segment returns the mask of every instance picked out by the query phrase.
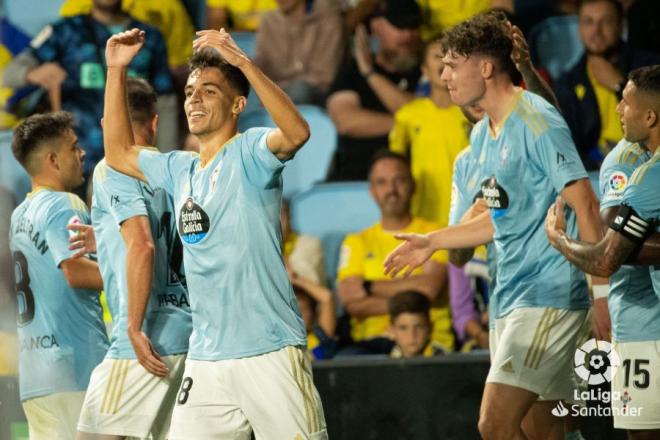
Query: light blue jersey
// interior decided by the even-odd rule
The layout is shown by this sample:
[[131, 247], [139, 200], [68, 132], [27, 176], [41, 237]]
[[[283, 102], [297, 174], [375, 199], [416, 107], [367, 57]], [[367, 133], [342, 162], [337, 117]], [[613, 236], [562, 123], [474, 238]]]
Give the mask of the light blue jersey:
[[[470, 146], [461, 151], [454, 161], [454, 166], [452, 182], [452, 195], [449, 218], [449, 224], [454, 225], [458, 224], [463, 216], [474, 202], [478, 198], [482, 198], [481, 188], [480, 183], [486, 178], [480, 172], [478, 165], [477, 159], [472, 153]], [[494, 329], [495, 323], [494, 317], [497, 315], [496, 303], [492, 295], [496, 283], [497, 267], [496, 254], [493, 242], [486, 245], [486, 261], [488, 268], [488, 274], [492, 280], [488, 284], [488, 294], [489, 328]]]
[[[611, 317], [613, 334], [614, 339], [619, 342], [626, 342], [656, 340], [660, 339], [660, 299], [654, 292], [648, 267], [624, 265], [609, 278], [609, 286], [608, 305]], [[650, 152], [639, 145], [622, 140], [606, 157], [601, 167], [599, 183], [601, 198], [600, 211], [620, 206], [625, 190], [635, 170], [651, 158]]]
[[[544, 223], [548, 208], [567, 184], [588, 177], [573, 144], [568, 127], [556, 109], [539, 96], [521, 90], [508, 117], [502, 122], [496, 135], [489, 127], [489, 117], [485, 116], [472, 130], [471, 147], [482, 175], [487, 177], [481, 182], [481, 191], [489, 206], [495, 230], [494, 241], [497, 257], [497, 283], [492, 296], [497, 303], [497, 318], [503, 317], [515, 309], [523, 307], [551, 307], [565, 309], [588, 309], [589, 301], [585, 276], [550, 245], [544, 230]], [[567, 223], [568, 235], [575, 236], [577, 231], [574, 212], [569, 212]]]
[[152, 186], [161, 187], [174, 196], [178, 230], [184, 246], [184, 259], [193, 316], [193, 326], [189, 354], [190, 359], [211, 361], [259, 355], [289, 346], [302, 346], [306, 344], [306, 332], [286, 271], [281, 251], [280, 209], [281, 205], [283, 163], [275, 157], [265, 144], [269, 128], [253, 128], [229, 140], [205, 167], [201, 167], [198, 155], [184, 152], [160, 153], [142, 150], [139, 157], [140, 168]]
[[59, 266], [62, 262], [72, 257], [75, 252], [68, 249], [71, 233], [65, 228], [72, 223], [89, 224], [89, 216], [82, 200], [70, 193], [42, 189], [32, 193], [15, 209], [11, 217], [10, 248], [14, 258], [18, 309], [19, 367], [20, 397], [22, 401], [61, 392], [84, 391], [87, 387], [92, 370], [101, 362], [108, 348], [108, 344], [98, 292], [84, 289], [70, 288]]
[[92, 205], [92, 217], [97, 239], [97, 253], [109, 308], [113, 318], [111, 346], [106, 357], [117, 359], [136, 359], [135, 354], [127, 334], [128, 314], [128, 294], [126, 264], [127, 249], [120, 233], [120, 224], [135, 216], [148, 216], [155, 247], [152, 287], [146, 309], [142, 329], [149, 337], [157, 353], [161, 355], [173, 355], [188, 352], [188, 342], [192, 329], [192, 321], [187, 293], [180, 279], [182, 249], [176, 233], [176, 226], [172, 199], [163, 189], [151, 187], [146, 183], [117, 172], [106, 165], [103, 159], [94, 170], [94, 191]]
[[[660, 148], [658, 148], [653, 156], [643, 165], [638, 168], [633, 174], [627, 187], [625, 188], [622, 203], [632, 208], [643, 219], [660, 228]], [[657, 296], [660, 297], [660, 266], [651, 266], [650, 271], [654, 289]]]

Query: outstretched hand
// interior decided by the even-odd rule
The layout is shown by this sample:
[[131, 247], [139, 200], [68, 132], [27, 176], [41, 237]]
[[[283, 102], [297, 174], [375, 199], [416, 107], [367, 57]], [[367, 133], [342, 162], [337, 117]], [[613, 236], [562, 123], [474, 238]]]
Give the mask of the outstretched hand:
[[216, 49], [225, 60], [230, 64], [238, 68], [242, 67], [249, 62], [249, 58], [237, 45], [228, 32], [222, 28], [219, 30], [207, 30], [199, 31], [195, 34], [199, 37], [193, 41], [193, 50], [196, 52], [208, 47]]
[[145, 31], [135, 28], [116, 34], [109, 38], [106, 44], [106, 61], [107, 67], [127, 67], [142, 47], [146, 36]]
[[405, 269], [403, 276], [406, 277], [410, 276], [415, 269], [425, 263], [432, 255], [434, 251], [432, 248], [430, 239], [427, 235], [421, 234], [411, 234], [396, 234], [395, 238], [405, 241], [388, 255], [384, 263], [385, 274], [394, 277], [400, 272]]

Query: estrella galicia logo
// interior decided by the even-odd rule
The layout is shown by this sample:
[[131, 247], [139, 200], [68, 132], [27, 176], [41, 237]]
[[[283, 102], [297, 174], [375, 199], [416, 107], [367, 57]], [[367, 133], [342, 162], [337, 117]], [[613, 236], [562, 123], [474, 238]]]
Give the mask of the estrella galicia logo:
[[201, 207], [195, 203], [191, 197], [186, 199], [186, 200], [180, 211], [178, 226], [179, 234], [182, 240], [188, 244], [195, 244], [201, 241], [208, 233], [210, 226], [209, 217]]
[[606, 382], [610, 382], [616, 373], [617, 369], [620, 365], [620, 357], [609, 342], [594, 339], [590, 339], [576, 350], [574, 358], [575, 373], [582, 379], [586, 381], [591, 385], [598, 385]]
[[506, 214], [509, 204], [509, 200], [508, 195], [504, 189], [498, 184], [495, 176], [491, 176], [482, 182], [481, 187], [481, 193], [487, 204], [491, 210], [492, 219], [498, 218]]

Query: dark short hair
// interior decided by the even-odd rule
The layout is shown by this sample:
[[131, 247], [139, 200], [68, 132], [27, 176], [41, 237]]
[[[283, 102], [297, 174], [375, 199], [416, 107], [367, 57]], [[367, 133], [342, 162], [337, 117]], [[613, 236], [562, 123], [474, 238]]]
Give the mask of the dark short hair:
[[391, 159], [396, 160], [402, 163], [406, 168], [410, 169], [410, 160], [405, 156], [399, 153], [394, 152], [388, 149], [380, 149], [372, 156], [369, 167], [369, 174], [370, 174], [375, 165], [380, 161], [386, 159]]
[[63, 111], [32, 115], [20, 123], [15, 129], [12, 144], [12, 151], [17, 161], [31, 174], [29, 161], [32, 155], [38, 148], [47, 143], [60, 138], [70, 129], [73, 129], [74, 119], [71, 113]]
[[584, 5], [594, 3], [602, 2], [607, 3], [613, 6], [618, 16], [619, 20], [623, 20], [625, 15], [623, 5], [620, 0], [581, 0], [579, 4], [578, 10], [580, 13]]
[[645, 93], [650, 93], [660, 95], [660, 65], [656, 64], [656, 65], [647, 66], [635, 69], [629, 73], [628, 78], [632, 83], [634, 83], [638, 91]]
[[149, 123], [157, 113], [157, 95], [153, 88], [146, 80], [139, 78], [128, 78], [127, 83], [127, 92], [128, 106], [132, 123], [144, 124]]
[[430, 311], [431, 303], [428, 297], [417, 291], [411, 290], [398, 293], [389, 300], [388, 305], [390, 320], [392, 322], [400, 315], [404, 313], [417, 314], [422, 315], [430, 321]]
[[499, 68], [513, 78], [513, 73], [517, 71], [515, 65], [511, 59], [513, 44], [511, 33], [507, 25], [506, 16], [501, 12], [492, 11], [474, 16], [470, 19], [459, 24], [447, 32], [446, 43], [448, 50], [467, 57], [477, 54], [491, 57]]
[[220, 71], [231, 87], [241, 96], [248, 97], [250, 87], [249, 82], [243, 73], [240, 69], [226, 62], [222, 56], [213, 48], [204, 48], [193, 55], [189, 62], [189, 68], [192, 73], [195, 69], [216, 68]]

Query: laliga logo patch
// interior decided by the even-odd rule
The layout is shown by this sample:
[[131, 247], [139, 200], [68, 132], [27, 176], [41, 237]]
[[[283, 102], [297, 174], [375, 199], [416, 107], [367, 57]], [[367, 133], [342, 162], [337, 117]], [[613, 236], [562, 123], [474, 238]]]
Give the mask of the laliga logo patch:
[[620, 172], [614, 172], [609, 179], [609, 188], [612, 193], [617, 194], [622, 194], [626, 186], [627, 182], [627, 177], [624, 173]]
[[201, 241], [208, 233], [210, 226], [209, 217], [201, 207], [195, 203], [191, 197], [186, 199], [186, 200], [180, 211], [178, 226], [179, 235], [184, 242], [188, 244], [195, 244]]
[[586, 342], [575, 351], [574, 361], [575, 373], [582, 379], [586, 381], [591, 385], [598, 385], [606, 382], [610, 382], [616, 373], [617, 369], [620, 365], [620, 359], [618, 354], [609, 342], [597, 340], [592, 338]]

